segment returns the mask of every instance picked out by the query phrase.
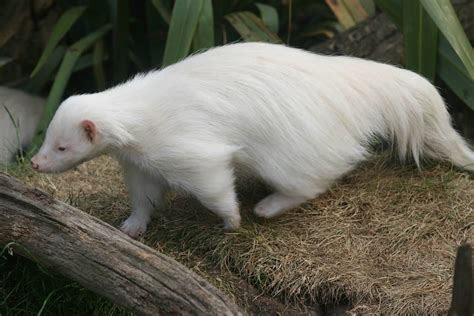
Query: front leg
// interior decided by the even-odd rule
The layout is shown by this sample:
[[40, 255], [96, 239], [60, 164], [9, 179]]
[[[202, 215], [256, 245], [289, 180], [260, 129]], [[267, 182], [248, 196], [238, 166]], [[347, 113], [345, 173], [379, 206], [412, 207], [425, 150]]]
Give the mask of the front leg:
[[120, 227], [121, 231], [133, 238], [135, 238], [145, 233], [148, 223], [150, 222], [153, 211], [163, 205], [163, 195], [164, 183], [160, 178], [147, 173], [129, 164], [123, 164], [125, 185], [127, 186], [131, 207], [131, 215], [124, 221]]

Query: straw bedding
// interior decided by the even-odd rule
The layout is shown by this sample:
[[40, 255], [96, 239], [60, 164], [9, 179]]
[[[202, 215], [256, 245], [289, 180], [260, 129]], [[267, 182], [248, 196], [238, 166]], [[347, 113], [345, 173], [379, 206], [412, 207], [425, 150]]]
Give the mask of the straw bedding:
[[[246, 280], [260, 291], [278, 297], [287, 303], [314, 306], [349, 304], [355, 313], [368, 314], [444, 314], [451, 298], [452, 272], [456, 246], [465, 241], [474, 242], [474, 182], [470, 175], [436, 164], [419, 171], [412, 166], [402, 167], [376, 160], [362, 166], [356, 171], [347, 176], [328, 192], [301, 207], [272, 220], [260, 220], [251, 213], [252, 206], [269, 191], [264, 185], [246, 180], [238, 183], [243, 219], [242, 228], [233, 233], [224, 233], [220, 226], [220, 220], [202, 207], [192, 198], [180, 193], [173, 193], [168, 198], [166, 209], [159, 212], [142, 240], [149, 245], [174, 257], [205, 277], [236, 299], [239, 304], [246, 305], [239, 287], [235, 287], [235, 274]], [[116, 226], [128, 216], [128, 201], [117, 164], [104, 157], [83, 165], [76, 170], [59, 176], [39, 175], [27, 170], [9, 170], [26, 182], [50, 193]]]

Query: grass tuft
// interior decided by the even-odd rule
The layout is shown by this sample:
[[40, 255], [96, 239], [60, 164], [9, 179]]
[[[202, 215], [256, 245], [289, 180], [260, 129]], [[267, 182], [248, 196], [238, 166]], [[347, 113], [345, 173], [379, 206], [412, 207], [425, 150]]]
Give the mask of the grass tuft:
[[0, 315], [5, 316], [34, 315], [92, 315], [96, 316], [111, 315], [119, 316], [132, 315], [130, 312], [113, 304], [108, 300], [97, 295], [66, 279], [53, 275], [37, 264], [20, 257], [8, 254], [8, 252], [3, 252], [0, 256], [0, 271], [5, 271], [0, 274]]

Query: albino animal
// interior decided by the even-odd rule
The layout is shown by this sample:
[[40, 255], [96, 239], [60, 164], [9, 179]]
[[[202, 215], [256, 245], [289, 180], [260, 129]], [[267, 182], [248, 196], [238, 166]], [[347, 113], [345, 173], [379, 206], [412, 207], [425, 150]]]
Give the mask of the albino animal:
[[[0, 164], [6, 164], [12, 161], [16, 153], [29, 145], [34, 135], [35, 130], [38, 124], [45, 105], [45, 100], [39, 97], [33, 96], [19, 90], [0, 86]], [[8, 112], [13, 116], [11, 118]]]
[[107, 152], [122, 164], [131, 200], [132, 213], [120, 229], [132, 237], [144, 232], [155, 207], [161, 204], [164, 192], [169, 188], [178, 188], [190, 192], [204, 205], [222, 218], [226, 229], [237, 229], [240, 223], [239, 206], [234, 188], [234, 166], [244, 166], [272, 186], [276, 192], [259, 201], [254, 210], [257, 215], [267, 218], [275, 216], [323, 193], [339, 178], [367, 158], [370, 151], [369, 142], [377, 135], [393, 141], [401, 158], [411, 156], [418, 165], [422, 157], [447, 160], [464, 169], [474, 170], [474, 154], [459, 134], [453, 129], [444, 103], [434, 86], [417, 74], [392, 66], [356, 58], [322, 56], [289, 47], [260, 43], [240, 43], [212, 49], [160, 70], [137, 76], [129, 81], [103, 92], [69, 97], [59, 107], [47, 131], [44, 143], [32, 162], [33, 168], [41, 172], [61, 172]]

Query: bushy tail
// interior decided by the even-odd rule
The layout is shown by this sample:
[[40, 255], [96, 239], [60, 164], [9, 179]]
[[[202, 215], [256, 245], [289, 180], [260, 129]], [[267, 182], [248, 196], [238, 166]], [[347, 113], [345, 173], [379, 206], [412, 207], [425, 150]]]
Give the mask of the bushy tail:
[[428, 157], [439, 159], [448, 160], [456, 166], [469, 171], [474, 171], [474, 153], [466, 141], [452, 128], [450, 117], [446, 110], [443, 100], [437, 93], [435, 98], [433, 98], [435, 103], [433, 103], [435, 110], [440, 112], [437, 116], [433, 117], [429, 116], [426, 119], [426, 129], [424, 143], [423, 154]]
[[456, 132], [451, 123], [451, 119], [444, 102], [434, 86], [423, 79], [423, 82], [418, 81], [416, 87], [412, 87], [404, 91], [411, 91], [401, 98], [403, 104], [399, 107], [396, 115], [400, 121], [391, 124], [393, 133], [398, 145], [399, 152], [402, 157], [406, 155], [408, 150], [418, 165], [420, 157], [425, 157], [440, 160], [446, 160], [465, 170], [474, 171], [474, 153], [470, 148], [467, 142]]

